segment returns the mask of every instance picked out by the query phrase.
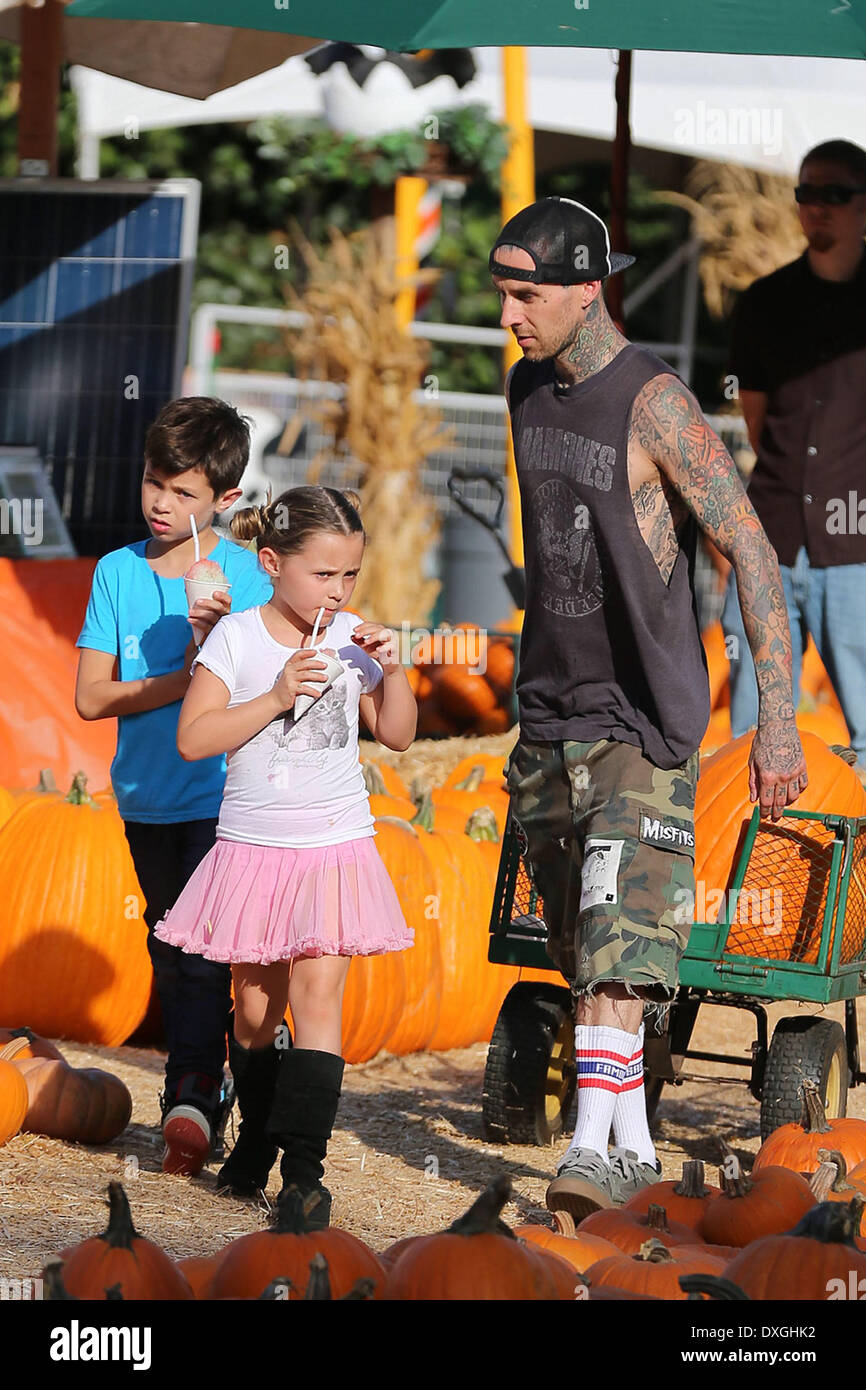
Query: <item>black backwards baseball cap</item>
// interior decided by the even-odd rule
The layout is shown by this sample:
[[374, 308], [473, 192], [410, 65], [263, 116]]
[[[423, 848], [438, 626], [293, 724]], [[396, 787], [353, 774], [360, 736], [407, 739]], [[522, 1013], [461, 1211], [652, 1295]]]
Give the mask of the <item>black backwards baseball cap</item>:
[[[549, 197], [537, 201], [523, 209], [508, 221], [502, 229], [489, 256], [490, 273], [501, 278], [523, 280], [538, 284], [568, 285], [603, 279], [632, 265], [635, 257], [611, 251], [607, 228], [602, 220], [586, 206], [574, 200], [561, 197]], [[514, 246], [528, 253], [535, 264], [532, 270], [503, 264], [496, 259], [496, 250], [504, 245]]]

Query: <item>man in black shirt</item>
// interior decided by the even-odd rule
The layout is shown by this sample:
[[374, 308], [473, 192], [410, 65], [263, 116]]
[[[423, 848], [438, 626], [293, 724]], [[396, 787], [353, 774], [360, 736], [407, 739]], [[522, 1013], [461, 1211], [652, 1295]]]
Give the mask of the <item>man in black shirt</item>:
[[[799, 259], [754, 283], [739, 299], [730, 358], [751, 443], [758, 457], [747, 493], [779, 559], [792, 637], [792, 680], [795, 705], [798, 699], [802, 652], [811, 633], [842, 706], [861, 776], [866, 776], [866, 357], [866, 151], [841, 139], [817, 146], [803, 160], [796, 196], [808, 247]], [[758, 702], [754, 665], [742, 625], [735, 576], [731, 573], [722, 620], [731, 655], [731, 720], [734, 737], [757, 724]]]

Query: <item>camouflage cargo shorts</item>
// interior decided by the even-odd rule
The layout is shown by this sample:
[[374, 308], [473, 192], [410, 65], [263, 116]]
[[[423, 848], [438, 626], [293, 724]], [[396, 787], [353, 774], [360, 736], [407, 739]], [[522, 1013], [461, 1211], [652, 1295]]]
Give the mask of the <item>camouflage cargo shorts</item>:
[[517, 742], [505, 768], [513, 822], [529, 877], [541, 896], [550, 955], [576, 994], [593, 991], [600, 983], [617, 981], [641, 990], [646, 999], [665, 1002], [675, 993], [680, 959], [688, 942], [694, 898], [694, 807], [700, 754], [696, 753], [673, 770], [659, 769], [637, 746], [606, 739], [591, 741]]

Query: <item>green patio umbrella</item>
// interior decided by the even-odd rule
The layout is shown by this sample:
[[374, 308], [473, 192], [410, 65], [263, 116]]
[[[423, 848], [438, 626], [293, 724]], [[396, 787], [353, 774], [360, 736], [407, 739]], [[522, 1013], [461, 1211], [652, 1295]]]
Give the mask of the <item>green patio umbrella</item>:
[[586, 47], [866, 58], [866, 0], [652, 0], [523, 0], [510, 4], [501, 0], [337, 0], [73, 0], [69, 14], [104, 18], [191, 21], [321, 37], [406, 51], [428, 48], [517, 45]]

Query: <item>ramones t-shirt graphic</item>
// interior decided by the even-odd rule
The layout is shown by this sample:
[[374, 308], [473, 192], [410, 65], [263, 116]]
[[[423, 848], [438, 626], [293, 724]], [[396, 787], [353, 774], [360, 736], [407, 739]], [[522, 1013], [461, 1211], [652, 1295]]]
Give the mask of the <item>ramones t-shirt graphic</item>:
[[522, 507], [527, 594], [517, 686], [521, 733], [528, 740], [591, 740], [608, 738], [637, 745], [661, 768], [677, 767], [697, 749], [709, 720], [709, 690], [692, 583], [697, 527], [691, 518], [681, 531], [679, 553], [666, 583], [636, 523], [628, 476], [628, 427], [634, 399], [647, 381], [672, 369], [654, 354], [629, 343], [601, 372], [566, 389], [558, 385], [551, 362], [520, 362], [512, 374], [509, 391], [513, 437]]

